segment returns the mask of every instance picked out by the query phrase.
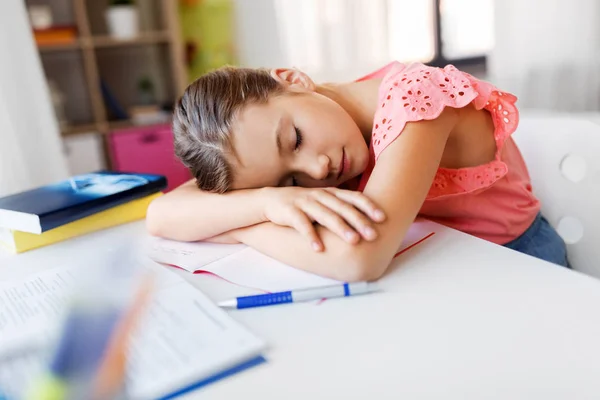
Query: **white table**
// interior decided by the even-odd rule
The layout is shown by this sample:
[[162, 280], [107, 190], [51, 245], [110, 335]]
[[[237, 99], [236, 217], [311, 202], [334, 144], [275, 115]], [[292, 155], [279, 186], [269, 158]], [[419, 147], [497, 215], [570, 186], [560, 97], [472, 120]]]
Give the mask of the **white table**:
[[[299, 304], [230, 312], [233, 316], [268, 342], [267, 363], [216, 383], [186, 397], [192, 399], [381, 399], [491, 399], [596, 400], [600, 398], [600, 281], [509, 250], [444, 227], [431, 224], [436, 235], [394, 261], [394, 266], [381, 281], [382, 293], [327, 301], [322, 304]], [[143, 223], [134, 223], [17, 256], [0, 255], [0, 280], [26, 275], [32, 271], [80, 261], [82, 267], [103, 248], [116, 242], [144, 234]], [[196, 276], [180, 271], [182, 275], [216, 301], [247, 292], [210, 276]]]

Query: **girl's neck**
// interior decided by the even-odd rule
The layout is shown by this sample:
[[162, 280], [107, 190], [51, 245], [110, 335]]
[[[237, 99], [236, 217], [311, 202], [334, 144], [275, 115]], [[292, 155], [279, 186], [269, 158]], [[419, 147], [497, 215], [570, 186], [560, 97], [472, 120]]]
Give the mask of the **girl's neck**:
[[374, 116], [377, 107], [378, 91], [381, 82], [380, 78], [366, 81], [343, 83], [339, 84], [335, 83], [328, 83], [317, 85], [316, 91], [339, 104], [353, 119], [361, 131], [366, 142], [370, 141]]

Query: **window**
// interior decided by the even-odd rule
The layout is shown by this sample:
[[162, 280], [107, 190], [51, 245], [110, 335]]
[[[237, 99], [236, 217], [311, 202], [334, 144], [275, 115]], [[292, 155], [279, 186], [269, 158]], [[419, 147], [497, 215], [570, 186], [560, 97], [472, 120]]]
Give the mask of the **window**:
[[493, 44], [493, 0], [274, 0], [280, 44], [288, 64], [304, 70], [320, 79], [352, 79], [372, 71], [392, 60], [398, 60], [403, 62], [418, 61], [433, 65], [482, 63]]
[[434, 6], [438, 13], [439, 27], [436, 34], [439, 49], [435, 62], [442, 64], [452, 62], [456, 64], [467, 63], [481, 63], [485, 61], [485, 57], [491, 50], [494, 44], [493, 31], [493, 0], [436, 0]]
[[483, 64], [486, 56], [493, 46], [493, 0], [387, 0], [387, 21], [389, 42], [389, 52], [393, 59], [404, 61], [419, 61], [434, 65], [443, 66], [449, 63], [460, 64]]

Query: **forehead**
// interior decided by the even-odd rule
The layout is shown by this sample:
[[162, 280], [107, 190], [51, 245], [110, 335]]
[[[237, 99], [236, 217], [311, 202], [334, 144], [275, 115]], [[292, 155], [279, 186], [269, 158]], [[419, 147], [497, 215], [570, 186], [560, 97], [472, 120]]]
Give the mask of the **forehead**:
[[276, 101], [270, 101], [263, 104], [250, 104], [240, 110], [233, 122], [231, 133], [233, 150], [236, 160], [231, 160], [233, 171], [233, 189], [254, 188], [277, 185], [281, 177], [282, 161], [278, 151], [275, 133], [280, 123], [285, 117], [284, 111], [278, 106]]

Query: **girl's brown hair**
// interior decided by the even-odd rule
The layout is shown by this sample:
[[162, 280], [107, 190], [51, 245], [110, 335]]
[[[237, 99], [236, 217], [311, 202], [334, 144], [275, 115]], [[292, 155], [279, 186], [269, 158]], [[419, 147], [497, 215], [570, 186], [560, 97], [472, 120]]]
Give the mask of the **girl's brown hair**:
[[175, 152], [184, 165], [190, 169], [200, 189], [212, 192], [223, 193], [230, 189], [233, 179], [232, 165], [227, 159], [234, 155], [230, 135], [232, 123], [238, 112], [247, 104], [266, 103], [271, 96], [282, 93], [284, 89], [270, 74], [268, 70], [230, 67], [223, 67], [202, 76], [188, 86], [180, 100], [176, 104], [173, 117], [173, 125]]

